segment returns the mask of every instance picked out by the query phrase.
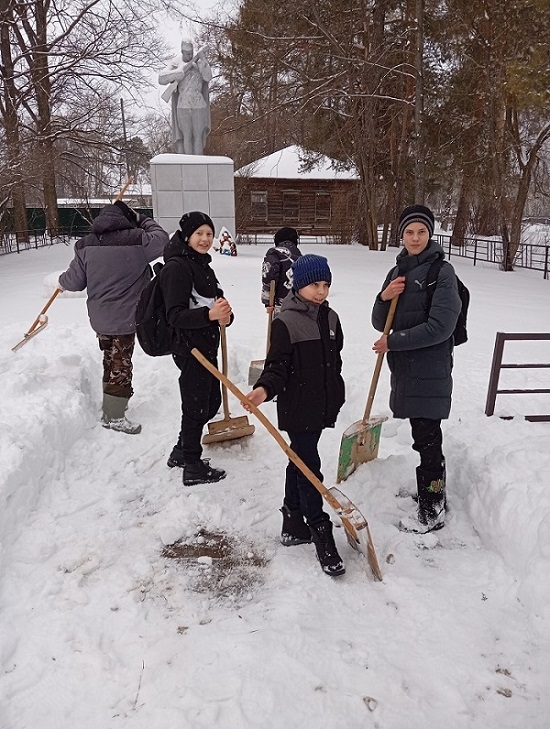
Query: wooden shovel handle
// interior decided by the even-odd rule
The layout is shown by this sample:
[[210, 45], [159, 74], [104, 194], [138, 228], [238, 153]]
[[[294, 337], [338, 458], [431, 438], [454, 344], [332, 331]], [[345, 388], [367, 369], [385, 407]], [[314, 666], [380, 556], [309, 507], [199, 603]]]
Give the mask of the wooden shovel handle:
[[[342, 500], [346, 499], [346, 506], [331, 492], [339, 489], [329, 490], [304, 462], [290, 447], [278, 431], [260, 409], [251, 402], [230, 380], [205, 358], [198, 349], [194, 348], [190, 351], [200, 363], [228, 389], [232, 392], [241, 403], [245, 403], [273, 437], [288, 457], [320, 493], [327, 502], [340, 517], [350, 543], [358, 548], [359, 543], [363, 545], [362, 551], [366, 555], [374, 577], [379, 581], [383, 579], [376, 555], [368, 524], [363, 516], [347, 496], [340, 492]], [[359, 535], [356, 522], [358, 516], [361, 520], [361, 529], [366, 528], [367, 542]]]
[[55, 299], [63, 290], [57, 287], [46, 304], [32, 324], [28, 331], [26, 332], [26, 336], [33, 332], [40, 322], [40, 317], [45, 314]]
[[[266, 358], [270, 347], [271, 329], [273, 317], [273, 311], [270, 311], [268, 315], [267, 340], [266, 338]], [[272, 307], [274, 306], [275, 296], [275, 282], [273, 279], [270, 283], [269, 298], [269, 306]]]
[[[365, 423], [369, 420], [380, 374], [384, 358], [384, 353], [378, 354], [372, 379], [369, 391], [365, 410], [362, 422]], [[391, 300], [383, 332], [386, 336], [390, 331], [399, 297], [399, 294]]]
[[[226, 325], [220, 325], [220, 334], [222, 358], [222, 374], [228, 382], [227, 375], [228, 368], [227, 353], [227, 348]], [[230, 416], [228, 403], [227, 388], [223, 379], [221, 379], [222, 387], [222, 400], [223, 404], [224, 420], [228, 420]]]
[[133, 182], [133, 177], [129, 177], [128, 179], [120, 191], [115, 199], [115, 202], [118, 201], [122, 200], [127, 189]]
[[225, 388], [229, 389], [241, 403], [245, 403], [270, 433], [277, 442], [288, 457], [301, 471], [326, 500], [334, 510], [338, 512], [342, 510], [342, 506], [329, 490], [294, 451], [290, 447], [278, 431], [260, 409], [247, 399], [243, 392], [227, 378], [225, 374], [219, 371], [210, 361], [206, 359], [198, 349], [194, 348], [191, 351], [194, 357], [219, 380]]

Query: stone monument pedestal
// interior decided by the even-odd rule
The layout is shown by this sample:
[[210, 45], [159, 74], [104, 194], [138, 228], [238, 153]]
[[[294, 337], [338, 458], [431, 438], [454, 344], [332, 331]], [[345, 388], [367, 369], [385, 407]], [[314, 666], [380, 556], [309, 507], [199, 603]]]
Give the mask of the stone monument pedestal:
[[188, 155], [171, 153], [158, 155], [150, 159], [153, 212], [155, 220], [171, 235], [179, 228], [179, 221], [184, 212], [196, 210], [207, 213], [214, 221], [217, 236], [223, 225], [235, 236], [234, 161], [226, 156]]

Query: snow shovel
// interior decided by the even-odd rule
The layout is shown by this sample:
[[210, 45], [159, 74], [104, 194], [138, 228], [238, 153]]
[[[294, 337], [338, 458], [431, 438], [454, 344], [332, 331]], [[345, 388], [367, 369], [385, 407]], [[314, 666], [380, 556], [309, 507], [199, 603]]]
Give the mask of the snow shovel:
[[[11, 349], [12, 352], [17, 352], [21, 347], [47, 327], [48, 323], [48, 319], [46, 313], [54, 301], [56, 296], [64, 291], [62, 289], [56, 289], [50, 297], [47, 304], [33, 322], [30, 327], [29, 331], [24, 335], [22, 340], [13, 347]], [[122, 200], [126, 191], [135, 179], [133, 177], [129, 177], [126, 181], [122, 189], [115, 198], [115, 200]]]
[[[338, 460], [337, 483], [344, 481], [353, 473], [360, 464], [368, 462], [377, 458], [381, 433], [382, 423], [388, 418], [384, 416], [371, 418], [371, 411], [383, 361], [385, 355], [381, 352], [377, 357], [363, 418], [346, 429], [342, 436]], [[383, 333], [388, 334], [392, 324], [399, 296], [392, 299], [386, 320]]]
[[365, 518], [353, 503], [337, 487], [327, 488], [296, 453], [289, 446], [279, 432], [259, 408], [249, 401], [243, 393], [221, 372], [214, 367], [197, 349], [193, 348], [191, 352], [201, 364], [211, 372], [227, 388], [238, 398], [240, 402], [246, 404], [274, 438], [288, 457], [321, 494], [326, 501], [341, 519], [348, 541], [352, 547], [366, 557], [375, 580], [382, 581], [382, 576], [369, 527]]
[[27, 342], [43, 330], [48, 325], [48, 317], [46, 316], [46, 312], [49, 308], [55, 299], [63, 290], [59, 288], [56, 288], [52, 295], [29, 329], [24, 335], [23, 339], [14, 346], [11, 351], [14, 352], [18, 350]]
[[[265, 363], [265, 359], [263, 360], [254, 360], [250, 362], [248, 378], [248, 385], [253, 386], [259, 378], [262, 373]], [[272, 320], [273, 316], [272, 310], [268, 315], [268, 327], [267, 332], [266, 355], [269, 352]], [[273, 308], [275, 296], [275, 282], [273, 279], [270, 283], [269, 298], [269, 306]]]
[[[52, 295], [29, 329], [25, 334], [22, 340], [15, 345], [11, 351], [15, 352], [23, 346], [27, 342], [42, 331], [48, 325], [48, 318], [45, 313], [54, 301], [58, 294], [62, 293], [63, 289], [57, 288]], [[116, 197], [115, 201], [121, 200], [129, 185], [133, 182], [133, 178], [131, 176], [126, 182]]]
[[[222, 379], [222, 397], [224, 417], [223, 420], [208, 423], [208, 432], [202, 439], [202, 444], [208, 444], [238, 439], [252, 435], [255, 430], [255, 426], [250, 424], [247, 416], [234, 417], [230, 417], [228, 405], [227, 389]], [[227, 375], [227, 344], [225, 326], [221, 324], [220, 328], [222, 357], [222, 366], [223, 374]]]
[[114, 202], [122, 200], [123, 197], [127, 189], [133, 182], [133, 177], [129, 177], [128, 179], [116, 197]]

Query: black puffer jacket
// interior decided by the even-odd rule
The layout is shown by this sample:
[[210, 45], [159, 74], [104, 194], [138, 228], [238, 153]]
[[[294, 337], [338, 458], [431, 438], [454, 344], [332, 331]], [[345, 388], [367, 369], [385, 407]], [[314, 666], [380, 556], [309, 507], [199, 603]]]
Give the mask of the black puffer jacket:
[[165, 302], [167, 321], [177, 331], [177, 339], [172, 353], [181, 356], [193, 357], [189, 349], [195, 347], [211, 361], [215, 361], [220, 343], [219, 322], [209, 320], [209, 310], [216, 299], [223, 296], [214, 272], [210, 265], [212, 260], [210, 255], [197, 253], [185, 243], [178, 230], [166, 246], [164, 252], [165, 265], [161, 271], [159, 281]]
[[264, 370], [254, 387], [263, 386], [268, 394], [268, 400], [277, 395], [278, 426], [281, 430], [299, 432], [318, 431], [326, 427], [333, 427], [345, 399], [345, 388], [341, 373], [342, 366], [341, 355], [343, 344], [343, 335], [338, 315], [325, 303], [320, 306], [304, 300], [297, 294], [292, 294], [284, 299], [280, 312], [273, 320], [270, 348], [266, 360]]
[[261, 299], [264, 306], [269, 306], [269, 301], [270, 287], [271, 281], [275, 281], [275, 296], [274, 301], [275, 305], [280, 306], [283, 300], [289, 293], [292, 287], [292, 273], [291, 269], [292, 265], [302, 254], [297, 245], [291, 241], [286, 241], [268, 249], [265, 255], [262, 266], [262, 284]]
[[[393, 323], [392, 331], [388, 337], [388, 363], [391, 373], [390, 406], [395, 418], [418, 418], [443, 419], [449, 416], [451, 404], [453, 355], [453, 343], [452, 336], [461, 307], [454, 268], [446, 261], [440, 270], [429, 311], [426, 279], [432, 262], [445, 255], [441, 246], [432, 240], [424, 251], [417, 256], [410, 256], [404, 248], [396, 258], [397, 266], [388, 273], [381, 290], [385, 289], [391, 279], [402, 275], [406, 276], [406, 287], [399, 299]], [[372, 325], [379, 331], [383, 331], [390, 303], [381, 299], [378, 294], [372, 312]]]

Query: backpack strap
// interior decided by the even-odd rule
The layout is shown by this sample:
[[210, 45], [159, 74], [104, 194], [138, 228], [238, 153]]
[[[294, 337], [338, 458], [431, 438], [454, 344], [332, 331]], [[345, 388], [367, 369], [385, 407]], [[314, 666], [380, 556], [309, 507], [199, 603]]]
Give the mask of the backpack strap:
[[431, 264], [427, 274], [426, 281], [426, 289], [428, 296], [428, 309], [431, 305], [433, 296], [437, 283], [439, 273], [444, 263], [444, 259], [440, 257]]

